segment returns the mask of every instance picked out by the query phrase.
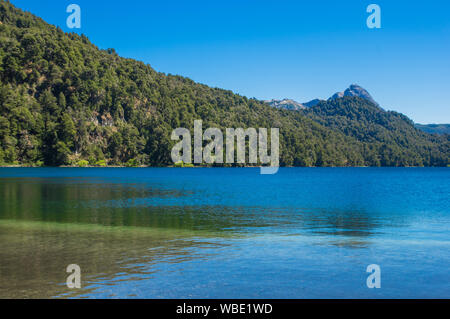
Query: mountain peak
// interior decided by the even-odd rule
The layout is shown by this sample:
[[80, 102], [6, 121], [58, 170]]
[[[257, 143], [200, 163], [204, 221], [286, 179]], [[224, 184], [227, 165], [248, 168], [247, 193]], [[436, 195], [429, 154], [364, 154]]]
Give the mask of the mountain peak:
[[295, 110], [299, 110], [307, 108], [302, 104], [291, 99], [288, 99], [278, 100], [273, 99], [269, 101], [263, 101], [273, 107], [280, 109]]
[[343, 92], [339, 92], [333, 95], [329, 100], [332, 100], [344, 97], [359, 97], [369, 101], [378, 106], [380, 105], [373, 99], [373, 98], [367, 90], [356, 84], [351, 84], [350, 87]]

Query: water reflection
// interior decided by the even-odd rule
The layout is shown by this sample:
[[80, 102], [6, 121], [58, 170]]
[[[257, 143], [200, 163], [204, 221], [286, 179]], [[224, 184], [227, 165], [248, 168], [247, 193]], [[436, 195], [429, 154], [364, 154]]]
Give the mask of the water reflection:
[[[286, 233], [300, 231], [320, 235], [350, 236], [363, 238], [373, 235], [383, 222], [372, 214], [363, 210], [315, 210], [252, 206], [195, 206], [177, 205], [176, 198], [193, 196], [193, 191], [180, 191], [176, 189], [159, 189], [146, 184], [110, 183], [79, 179], [62, 180], [54, 179], [2, 179], [0, 186], [0, 220], [19, 220], [53, 222], [75, 224], [94, 224], [106, 226], [153, 227], [161, 229], [169, 229], [198, 230], [233, 233], [241, 232], [249, 232], [253, 233], [269, 231]], [[163, 199], [175, 200], [172, 206], [167, 206], [167, 202], [159, 202]]]
[[[10, 178], [0, 181], [0, 242], [7, 243], [0, 251], [0, 297], [25, 298], [61, 296], [70, 297], [95, 291], [96, 284], [110, 285], [121, 280], [138, 280], [149, 279], [155, 271], [155, 265], [185, 262], [194, 259], [207, 259], [210, 254], [220, 254], [220, 247], [231, 245], [230, 239], [250, 234], [254, 236], [271, 233], [296, 234], [308, 231], [315, 234], [340, 235], [355, 237], [368, 237], [378, 224], [362, 213], [334, 214], [281, 209], [277, 210], [259, 207], [217, 207], [157, 206], [159, 199], [191, 196], [192, 192], [169, 189], [160, 189], [137, 183], [107, 183], [103, 181], [80, 179]], [[63, 271], [68, 264], [80, 264], [84, 278], [84, 290], [67, 294], [67, 289], [64, 285], [67, 274]]]
[[[220, 268], [222, 262], [227, 265], [224, 271], [225, 280], [238, 287], [242, 281], [257, 275], [270, 273], [280, 284], [278, 297], [284, 296], [280, 280], [286, 279], [286, 286], [300, 268], [306, 272], [317, 269], [317, 261], [332, 254], [336, 258], [345, 257], [344, 250], [349, 248], [363, 255], [393, 233], [400, 234], [411, 225], [414, 215], [380, 213], [377, 209], [368, 208], [359, 188], [362, 183], [358, 180], [355, 193], [346, 201], [344, 195], [333, 196], [340, 189], [325, 190], [319, 187], [320, 195], [312, 192], [297, 195], [295, 185], [304, 182], [316, 187], [324, 177], [318, 175], [316, 184], [313, 177], [303, 181], [288, 179], [281, 174], [272, 180], [273, 185], [264, 188], [248, 177], [243, 179], [240, 192], [234, 181], [220, 186], [206, 179], [204, 173], [197, 173], [194, 181], [164, 182], [164, 174], [161, 179], [139, 178], [129, 179], [126, 174], [121, 178], [111, 178], [107, 176], [71, 177], [0, 178], [0, 298], [37, 298], [95, 296], [102, 290], [102, 297], [159, 297], [160, 290], [142, 292], [137, 288], [140, 282], [145, 282], [147, 286], [171, 277], [170, 272], [177, 268], [182, 274], [185, 265], [197, 265], [199, 281], [207, 275], [215, 276], [211, 269]], [[68, 264], [79, 264], [82, 270], [83, 286], [82, 291], [69, 291], [65, 285], [67, 275], [65, 270]], [[173, 276], [178, 280], [182, 277], [188, 287], [194, 283], [187, 275]], [[123, 282], [130, 283], [123, 292], [118, 293], [117, 288]], [[382, 199], [385, 195], [373, 186], [372, 192]], [[257, 285], [262, 279], [258, 277], [246, 285]], [[328, 174], [324, 183], [333, 185]], [[310, 202], [308, 196], [321, 199]], [[340, 172], [334, 180], [341, 181]], [[175, 291], [171, 297], [179, 297]], [[280, 185], [288, 185], [284, 190]]]

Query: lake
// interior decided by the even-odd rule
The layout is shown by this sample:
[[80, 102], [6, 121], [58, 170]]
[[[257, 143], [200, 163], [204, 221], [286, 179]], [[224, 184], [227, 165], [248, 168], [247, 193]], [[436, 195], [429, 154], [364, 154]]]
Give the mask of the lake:
[[[450, 168], [282, 168], [277, 175], [260, 175], [257, 168], [198, 168], [192, 169], [156, 168], [0, 168], [0, 298], [331, 298], [450, 298]], [[67, 268], [71, 263], [81, 267], [82, 289], [70, 289], [66, 286]], [[368, 265], [379, 264], [381, 271], [381, 288], [369, 289], [366, 283]]]

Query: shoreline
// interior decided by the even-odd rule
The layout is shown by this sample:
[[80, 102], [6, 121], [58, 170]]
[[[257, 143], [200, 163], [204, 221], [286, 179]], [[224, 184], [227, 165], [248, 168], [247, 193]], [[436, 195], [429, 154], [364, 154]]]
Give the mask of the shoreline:
[[[240, 167], [232, 166], [227, 167], [223, 166], [187, 166], [183, 167], [175, 166], [121, 166], [117, 165], [107, 166], [43, 166], [21, 165], [0, 165], [0, 168], [86, 168], [90, 169], [95, 168], [103, 169], [112, 168], [177, 168], [181, 169], [206, 168], [204, 169], [211, 168], [254, 168], [258, 169], [264, 166], [238, 166]], [[446, 166], [280, 166], [280, 168], [450, 168], [450, 165]]]

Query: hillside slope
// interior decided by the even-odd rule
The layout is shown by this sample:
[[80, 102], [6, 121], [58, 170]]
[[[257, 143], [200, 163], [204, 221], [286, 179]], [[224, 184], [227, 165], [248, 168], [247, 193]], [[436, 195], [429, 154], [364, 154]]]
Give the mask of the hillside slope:
[[[383, 141], [371, 153], [367, 154], [370, 141], [361, 140], [358, 135], [347, 134], [325, 120], [321, 120], [304, 113], [273, 109], [261, 101], [240, 96], [228, 91], [198, 84], [187, 78], [163, 74], [138, 61], [119, 57], [113, 49], [100, 50], [84, 36], [68, 34], [36, 17], [16, 8], [8, 2], [0, 0], [0, 164], [49, 165], [76, 165], [85, 159], [91, 164], [126, 165], [171, 165], [170, 151], [174, 143], [170, 139], [171, 130], [178, 127], [192, 128], [194, 120], [202, 119], [205, 127], [233, 128], [242, 127], [280, 127], [281, 165], [310, 166], [412, 165], [424, 165], [431, 166], [448, 164], [448, 141], [424, 134], [411, 137], [405, 145], [391, 142], [402, 139], [401, 132], [394, 127], [390, 131], [396, 138]], [[395, 162], [380, 161], [381, 148], [399, 150]]]
[[417, 129], [412, 121], [404, 115], [396, 112], [382, 110], [378, 105], [358, 97], [345, 97], [322, 102], [310, 109], [304, 111], [305, 115], [322, 125], [356, 139], [364, 145], [364, 160], [374, 166], [400, 166], [405, 165], [405, 158], [407, 161], [406, 165], [411, 166], [427, 165], [427, 163], [444, 166], [449, 163], [449, 137], [442, 137], [432, 136]]

